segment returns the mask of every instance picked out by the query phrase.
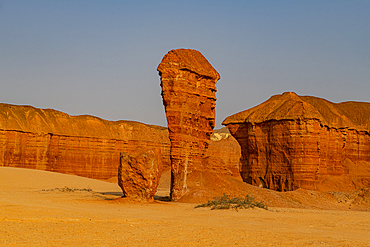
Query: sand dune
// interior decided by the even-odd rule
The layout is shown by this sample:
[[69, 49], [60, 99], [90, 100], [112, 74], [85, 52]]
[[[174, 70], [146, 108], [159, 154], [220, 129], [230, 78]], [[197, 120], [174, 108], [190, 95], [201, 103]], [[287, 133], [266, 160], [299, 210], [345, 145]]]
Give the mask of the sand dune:
[[196, 204], [164, 202], [158, 201], [151, 203], [135, 203], [120, 199], [121, 191], [116, 184], [70, 175], [27, 169], [0, 167], [0, 246], [227, 246], [370, 246], [370, 211], [315, 210], [307, 209], [277, 208], [246, 210], [212, 210], [205, 208], [193, 209]]
[[71, 175], [45, 171], [31, 169], [27, 169], [7, 167], [0, 167], [0, 184], [1, 188], [11, 188], [16, 189], [25, 188], [38, 190], [43, 189], [53, 189], [58, 187], [62, 187], [89, 188], [95, 191], [104, 192], [102, 191], [110, 190], [118, 192], [122, 192], [117, 184], [109, 183], [93, 179]]

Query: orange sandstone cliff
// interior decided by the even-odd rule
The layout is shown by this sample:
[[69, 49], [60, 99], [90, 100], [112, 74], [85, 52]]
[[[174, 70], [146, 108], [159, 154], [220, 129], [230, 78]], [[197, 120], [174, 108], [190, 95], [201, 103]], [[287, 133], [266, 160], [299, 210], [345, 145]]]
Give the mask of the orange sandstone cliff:
[[[167, 128], [130, 121], [109, 121], [91, 116], [71, 116], [62, 112], [50, 109], [40, 109], [29, 106], [22, 106], [6, 104], [0, 104], [0, 166], [26, 168], [44, 170], [77, 175], [92, 178], [117, 180], [118, 168], [120, 161], [120, 153], [125, 152], [134, 158], [149, 150], [155, 151], [161, 158], [161, 163], [164, 170], [170, 169], [170, 142]], [[213, 164], [213, 168], [238, 177], [239, 171], [240, 146], [234, 138], [224, 134], [215, 134], [214, 141], [210, 141], [208, 152], [218, 160], [218, 164]]]
[[240, 146], [234, 137], [230, 133], [227, 128], [223, 128], [218, 130], [214, 130], [211, 137], [205, 156], [210, 164], [206, 169], [210, 171], [213, 171], [220, 175], [228, 175], [232, 176], [236, 178], [241, 178], [239, 170], [240, 164], [241, 150]]
[[143, 148], [157, 150], [161, 156], [164, 167], [169, 167], [169, 151], [170, 147], [167, 128], [130, 121], [109, 121], [91, 116], [71, 116], [62, 112], [50, 109], [40, 109], [29, 106], [20, 106], [5, 104], [0, 104], [0, 166], [4, 166], [37, 169], [77, 175], [91, 178], [104, 179], [117, 178], [118, 167], [120, 158], [120, 152], [126, 152], [134, 155], [141, 153]]
[[188, 49], [179, 49], [169, 51], [163, 58], [157, 69], [161, 78], [162, 95], [166, 113], [169, 132], [169, 136], [171, 143], [171, 199], [177, 200], [187, 194], [192, 187], [196, 186], [198, 178], [194, 176], [196, 171], [202, 170], [204, 155], [209, 144], [211, 134], [215, 124], [215, 119], [216, 83], [220, 78], [219, 74], [199, 51]]
[[261, 104], [250, 109], [233, 115], [225, 119], [223, 123], [240, 144], [242, 154], [240, 172], [244, 181], [254, 185], [280, 191], [287, 191], [299, 188], [324, 191], [333, 190], [345, 190], [358, 189], [364, 187], [370, 187], [370, 103], [352, 102], [332, 103], [324, 99], [310, 96], [299, 96], [292, 92], [288, 92], [281, 95], [276, 95]]

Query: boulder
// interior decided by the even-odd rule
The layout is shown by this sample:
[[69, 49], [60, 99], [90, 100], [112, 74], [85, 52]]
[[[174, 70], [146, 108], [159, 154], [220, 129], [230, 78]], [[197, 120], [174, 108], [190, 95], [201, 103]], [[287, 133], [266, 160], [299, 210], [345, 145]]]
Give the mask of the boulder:
[[118, 169], [118, 184], [121, 188], [125, 197], [128, 197], [134, 200], [139, 201], [152, 201], [157, 189], [160, 180], [160, 176], [162, 171], [162, 166], [161, 157], [151, 150], [146, 150], [148, 151], [143, 151], [136, 155], [132, 155], [127, 153], [121, 153], [120, 157], [120, 161]]
[[300, 188], [325, 191], [332, 190], [351, 190], [370, 186], [370, 103], [356, 102], [333, 103], [321, 98], [309, 96], [300, 96], [291, 92], [280, 95], [275, 95], [268, 100], [252, 108], [226, 118], [223, 122], [241, 146], [241, 165], [240, 170], [243, 181], [258, 186], [280, 191], [288, 191]]

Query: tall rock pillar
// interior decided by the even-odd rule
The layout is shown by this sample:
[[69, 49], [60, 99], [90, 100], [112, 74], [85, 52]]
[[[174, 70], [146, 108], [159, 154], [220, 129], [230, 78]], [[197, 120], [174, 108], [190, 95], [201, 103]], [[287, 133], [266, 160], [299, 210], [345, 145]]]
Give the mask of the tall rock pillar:
[[202, 170], [202, 160], [209, 143], [211, 133], [215, 125], [215, 119], [216, 83], [220, 78], [219, 74], [199, 51], [188, 49], [176, 49], [168, 52], [162, 60], [157, 69], [161, 78], [162, 95], [165, 108], [171, 144], [171, 196], [172, 200], [176, 201], [186, 194], [193, 185], [194, 187], [197, 181], [192, 181], [192, 173], [197, 170]]

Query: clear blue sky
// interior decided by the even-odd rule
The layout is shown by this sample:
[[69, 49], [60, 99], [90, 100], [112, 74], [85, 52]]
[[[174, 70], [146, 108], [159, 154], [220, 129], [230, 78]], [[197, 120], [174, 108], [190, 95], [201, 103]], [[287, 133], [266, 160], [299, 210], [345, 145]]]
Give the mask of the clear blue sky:
[[342, 0], [270, 1], [265, 0], [245, 1], [174, 1], [44, 0], [0, 0], [0, 102], [56, 109], [72, 115], [89, 114], [110, 120], [133, 120], [166, 126], [166, 120], [161, 97], [160, 80], [156, 69], [162, 58], [170, 49], [183, 47], [197, 49], [205, 56], [220, 74], [221, 78], [217, 85], [218, 91], [216, 128], [220, 128], [222, 120], [232, 114], [252, 107], [266, 100], [272, 95], [291, 90], [301, 95], [314, 95], [334, 102], [349, 101], [370, 101], [370, 1]]

